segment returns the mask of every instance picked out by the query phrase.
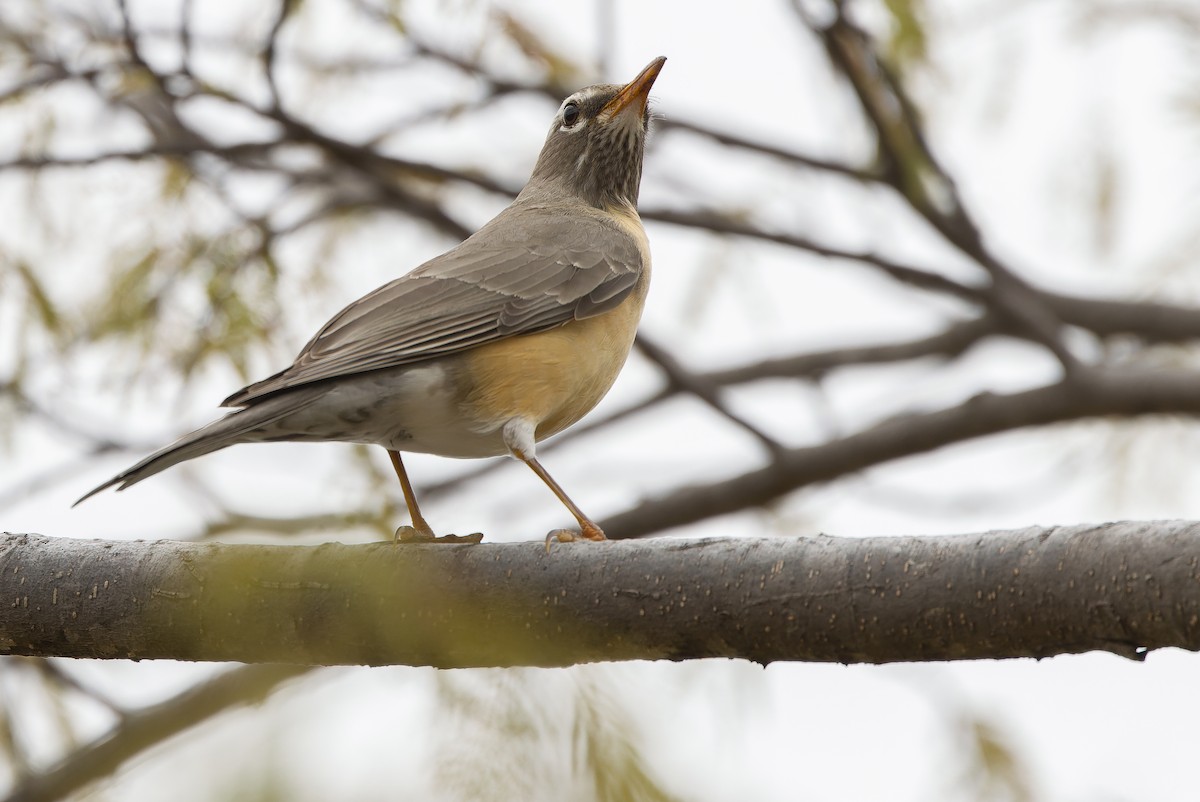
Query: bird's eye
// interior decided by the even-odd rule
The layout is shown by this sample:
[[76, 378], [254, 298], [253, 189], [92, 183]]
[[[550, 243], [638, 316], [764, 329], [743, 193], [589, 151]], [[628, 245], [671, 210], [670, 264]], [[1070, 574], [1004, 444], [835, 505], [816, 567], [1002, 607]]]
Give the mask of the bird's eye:
[[578, 122], [580, 115], [580, 110], [578, 105], [574, 103], [569, 103], [564, 107], [562, 115], [563, 123], [568, 127], [574, 126]]

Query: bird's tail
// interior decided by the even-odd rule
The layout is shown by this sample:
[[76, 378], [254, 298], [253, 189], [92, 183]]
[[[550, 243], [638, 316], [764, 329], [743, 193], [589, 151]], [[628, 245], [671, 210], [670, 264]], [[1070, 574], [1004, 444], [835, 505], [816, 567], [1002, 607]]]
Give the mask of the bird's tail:
[[133, 466], [93, 489], [74, 502], [73, 506], [108, 488], [116, 486], [119, 491], [158, 473], [172, 466], [239, 443], [270, 439], [289, 439], [282, 433], [272, 431], [272, 425], [301, 405], [295, 402], [301, 400], [275, 397], [258, 404], [231, 412], [222, 418], [184, 436], [172, 444], [157, 451]]

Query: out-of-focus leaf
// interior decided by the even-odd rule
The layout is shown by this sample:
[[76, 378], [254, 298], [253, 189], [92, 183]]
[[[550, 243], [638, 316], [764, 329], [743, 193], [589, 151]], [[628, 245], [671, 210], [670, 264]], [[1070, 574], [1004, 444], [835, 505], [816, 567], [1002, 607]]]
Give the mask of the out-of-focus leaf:
[[7, 765], [16, 777], [23, 777], [28, 775], [28, 765], [18, 758], [20, 754], [18, 749], [11, 717], [11, 710], [7, 704], [0, 704], [0, 754], [3, 758], [3, 763]]
[[284, 20], [300, 12], [304, 4], [304, 0], [284, 0], [283, 4], [282, 17]]
[[566, 90], [577, 85], [586, 72], [579, 64], [551, 46], [530, 28], [514, 16], [503, 10], [495, 10], [493, 14], [502, 33], [528, 57], [544, 65], [547, 69], [549, 83]]
[[281, 274], [279, 265], [273, 254], [269, 248], [263, 248], [258, 255], [261, 260], [267, 276], [272, 283], [277, 282]]
[[924, 0], [884, 0], [884, 5], [893, 22], [891, 33], [886, 48], [889, 61], [902, 72], [907, 68], [925, 60], [927, 52], [927, 41], [924, 18], [925, 7]]
[[1095, 162], [1093, 194], [1093, 248], [1097, 255], [1104, 256], [1110, 255], [1114, 249], [1117, 227], [1117, 206], [1121, 195], [1118, 168], [1112, 152], [1107, 148], [1102, 146], [1095, 155]]
[[985, 800], [1004, 800], [1008, 802], [1029, 802], [1033, 797], [1026, 768], [1006, 738], [988, 721], [979, 716], [965, 722], [973, 745], [975, 778], [977, 789], [976, 799]]
[[404, 0], [387, 0], [386, 7], [384, 11], [384, 18], [390, 27], [398, 34], [402, 36], [407, 35], [407, 26], [404, 20]]
[[80, 743], [80, 737], [72, 718], [67, 695], [71, 689], [60, 682], [55, 681], [54, 677], [38, 669], [37, 662], [42, 658], [35, 658], [25, 662], [26, 666], [33, 669], [45, 698], [49, 713], [45, 718], [56, 726], [58, 736], [62, 745], [69, 749], [75, 749]]
[[635, 730], [631, 722], [625, 721], [606, 694], [593, 682], [581, 687], [577, 700], [576, 735], [582, 745], [585, 764], [590, 774], [597, 802], [676, 802], [677, 798], [661, 787], [650, 775], [647, 764], [634, 744]]
[[215, 802], [287, 802], [298, 800], [316, 799], [314, 795], [306, 794], [290, 782], [286, 769], [272, 753], [271, 743], [259, 743], [259, 748], [268, 752], [265, 759], [256, 761], [253, 769], [236, 772], [231, 776], [223, 777], [220, 782], [213, 785], [209, 793], [209, 798]]
[[122, 269], [118, 268], [110, 285], [110, 291], [100, 304], [94, 315], [90, 329], [91, 338], [98, 339], [115, 335], [127, 336], [141, 334], [145, 339], [150, 336], [150, 323], [157, 312], [158, 296], [153, 287], [155, 270], [162, 254], [158, 247], [150, 247], [142, 255]]
[[249, 359], [252, 350], [263, 342], [269, 329], [266, 321], [276, 316], [275, 280], [277, 274], [261, 258], [261, 253], [247, 253], [243, 230], [194, 247], [193, 255], [198, 267], [208, 272], [203, 288], [207, 313], [202, 329], [182, 343], [175, 350], [172, 361], [185, 377], [191, 375], [207, 358], [218, 355], [232, 365], [243, 379], [248, 379]]
[[[444, 720], [453, 723], [442, 733], [447, 745], [438, 752], [445, 759], [438, 772], [444, 786], [461, 799], [496, 800], [535, 798], [593, 799], [597, 802], [673, 802], [676, 798], [656, 783], [637, 745], [637, 730], [617, 695], [604, 688], [605, 672], [576, 678], [568, 686], [546, 687], [545, 676], [535, 671], [508, 669], [480, 674], [437, 677], [438, 697]], [[494, 756], [484, 767], [477, 761], [455, 761], [454, 755], [464, 752]], [[540, 793], [547, 786], [573, 791], [544, 796]]]
[[31, 266], [23, 260], [16, 260], [12, 266], [22, 285], [26, 296], [38, 320], [46, 331], [54, 335], [61, 335], [63, 326], [63, 318], [51, 297]]
[[163, 164], [162, 187], [163, 200], [172, 201], [182, 200], [191, 184], [194, 176], [191, 170], [185, 162], [173, 159], [168, 159]]
[[21, 777], [28, 775], [30, 767], [26, 751], [17, 734], [19, 728], [14, 719], [14, 709], [10, 702], [11, 695], [5, 691], [0, 697], [0, 754], [16, 776]]

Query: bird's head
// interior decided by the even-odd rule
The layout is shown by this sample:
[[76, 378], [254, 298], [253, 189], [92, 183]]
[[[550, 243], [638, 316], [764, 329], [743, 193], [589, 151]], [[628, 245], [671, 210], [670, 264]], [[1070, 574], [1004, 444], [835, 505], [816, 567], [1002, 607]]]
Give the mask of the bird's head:
[[621, 204], [636, 207], [642, 170], [644, 147], [649, 121], [648, 94], [666, 59], [660, 56], [646, 66], [633, 81], [625, 85], [606, 84], [590, 86], [576, 92], [564, 100], [555, 117], [527, 188], [527, 192], [563, 193], [577, 197], [598, 208]]

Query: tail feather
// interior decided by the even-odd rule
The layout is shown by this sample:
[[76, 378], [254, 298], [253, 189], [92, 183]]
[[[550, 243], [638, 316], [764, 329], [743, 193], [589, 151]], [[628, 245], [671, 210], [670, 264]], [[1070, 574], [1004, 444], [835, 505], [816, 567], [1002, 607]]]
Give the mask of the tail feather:
[[240, 443], [266, 439], [263, 431], [300, 406], [299, 399], [276, 397], [264, 403], [235, 411], [203, 427], [184, 436], [175, 442], [155, 452], [136, 464], [81, 496], [72, 506], [76, 506], [87, 499], [111, 487], [122, 490], [179, 463]]

